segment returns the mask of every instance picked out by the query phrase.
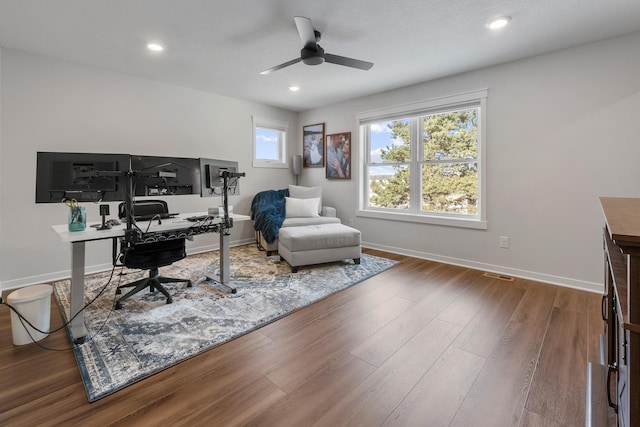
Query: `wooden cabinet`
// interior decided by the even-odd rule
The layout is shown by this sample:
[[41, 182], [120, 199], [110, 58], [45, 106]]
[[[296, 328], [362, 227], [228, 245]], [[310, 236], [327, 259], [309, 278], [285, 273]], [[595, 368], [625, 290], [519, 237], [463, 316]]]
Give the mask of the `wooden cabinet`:
[[640, 198], [606, 198], [600, 198], [605, 219], [604, 238], [605, 262], [605, 288], [603, 300], [603, 318], [605, 322], [606, 348], [606, 357], [608, 368], [606, 382], [609, 405], [616, 410], [618, 425], [627, 427], [640, 426]]

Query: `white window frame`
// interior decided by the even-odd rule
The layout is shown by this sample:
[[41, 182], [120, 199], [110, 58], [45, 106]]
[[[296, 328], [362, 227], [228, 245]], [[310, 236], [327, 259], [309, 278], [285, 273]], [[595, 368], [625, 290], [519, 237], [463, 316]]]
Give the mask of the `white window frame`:
[[[358, 171], [361, 185], [358, 186], [358, 208], [355, 216], [459, 227], [478, 229], [487, 229], [488, 225], [486, 217], [485, 143], [486, 139], [486, 102], [488, 94], [487, 88], [455, 95], [431, 99], [419, 102], [363, 112], [356, 115], [359, 135], [359, 154]], [[401, 119], [438, 113], [453, 109], [459, 109], [472, 106], [479, 107], [478, 127], [478, 203], [476, 215], [465, 215], [445, 213], [424, 212], [417, 208], [410, 211], [401, 211], [390, 209], [368, 207], [369, 189], [368, 168], [371, 163], [370, 154], [369, 128], [370, 124], [388, 120]], [[417, 153], [421, 154], [421, 137], [413, 134], [412, 141], [411, 171], [422, 170], [418, 166]], [[419, 200], [420, 176], [414, 172], [411, 176], [410, 190], [412, 200]]]
[[[252, 116], [253, 142], [253, 167], [272, 168], [288, 168], [287, 157], [287, 136], [289, 127], [289, 123], [270, 119]], [[258, 128], [277, 131], [279, 136], [278, 141], [278, 159], [273, 160], [257, 159], [257, 141], [256, 134]]]

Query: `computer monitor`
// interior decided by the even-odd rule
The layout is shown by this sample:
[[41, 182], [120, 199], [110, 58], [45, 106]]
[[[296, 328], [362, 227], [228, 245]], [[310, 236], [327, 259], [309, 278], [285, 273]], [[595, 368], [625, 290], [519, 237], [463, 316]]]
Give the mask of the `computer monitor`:
[[200, 180], [199, 163], [197, 158], [185, 158], [153, 156], [131, 155], [131, 168], [133, 175], [134, 196], [160, 196], [177, 195], [200, 194]]
[[122, 199], [122, 177], [116, 173], [129, 170], [130, 155], [124, 154], [83, 153], [47, 152], [37, 152], [36, 179], [36, 203], [58, 203], [67, 199], [74, 199], [80, 202], [117, 201]]
[[[200, 158], [201, 197], [209, 197], [222, 196], [224, 191], [223, 188], [223, 180], [221, 173], [226, 170], [230, 172], [238, 172], [238, 162], [214, 159]], [[240, 194], [239, 181], [239, 177], [228, 178], [228, 195], [232, 196]]]

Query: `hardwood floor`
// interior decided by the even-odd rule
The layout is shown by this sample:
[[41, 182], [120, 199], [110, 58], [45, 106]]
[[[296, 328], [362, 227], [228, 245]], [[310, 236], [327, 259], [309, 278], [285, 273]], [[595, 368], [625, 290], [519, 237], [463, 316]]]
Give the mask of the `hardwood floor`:
[[[598, 336], [603, 328], [600, 318], [600, 295], [519, 279], [511, 282], [484, 276], [483, 272], [370, 250], [365, 252], [401, 260], [398, 266], [249, 334], [197, 356], [98, 401], [88, 403], [72, 351], [45, 351], [34, 344], [16, 347], [12, 343], [9, 309], [0, 306], [0, 425], [197, 425], [306, 426], [584, 426], [587, 363], [597, 357]], [[65, 332], [59, 332], [41, 341], [47, 347], [61, 348], [70, 346]], [[52, 301], [52, 328], [62, 324], [57, 307]]]

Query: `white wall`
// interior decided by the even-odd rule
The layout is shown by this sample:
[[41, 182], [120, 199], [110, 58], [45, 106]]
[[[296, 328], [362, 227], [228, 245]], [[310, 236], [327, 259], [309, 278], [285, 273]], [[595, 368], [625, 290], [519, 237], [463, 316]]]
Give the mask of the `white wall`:
[[[0, 219], [0, 290], [69, 276], [70, 262], [70, 244], [60, 242], [50, 225], [67, 222], [67, 208], [62, 204], [35, 204], [36, 151], [95, 152], [187, 157], [203, 157], [238, 161], [240, 170], [248, 175], [240, 181], [241, 195], [230, 199], [236, 213], [248, 214], [252, 197], [256, 192], [273, 187], [283, 188], [294, 181], [288, 169], [252, 169], [252, 133], [251, 116], [256, 115], [290, 123], [290, 149], [300, 151], [298, 113], [272, 107], [119, 74], [2, 48], [0, 72], [1, 101], [0, 140]], [[168, 200], [172, 211], [184, 212], [203, 211], [210, 206], [218, 206], [221, 200], [188, 196], [173, 196]], [[87, 245], [87, 271], [94, 271], [110, 266], [110, 242], [94, 242]], [[250, 222], [236, 223], [231, 236], [232, 242], [252, 241], [254, 233]], [[190, 251], [217, 248], [217, 235], [200, 236], [190, 244]], [[86, 204], [89, 222], [99, 220], [98, 205]], [[111, 203], [111, 212], [117, 212], [117, 203]]]
[[[0, 50], [0, 165], [2, 165], [3, 160], [2, 151], [3, 153], [2, 136], [2, 104], [2, 59], [3, 53], [1, 48]], [[0, 172], [0, 244], [2, 241], [2, 235], [1, 233], [3, 221], [2, 222], [3, 214], [3, 199], [1, 190], [2, 188], [3, 178]], [[4, 254], [0, 248], [0, 256], [4, 256]], [[0, 271], [2, 271], [2, 265], [0, 260]], [[2, 286], [0, 284], [0, 291], [2, 290]], [[0, 272], [0, 281], [2, 276]], [[0, 246], [1, 249], [1, 243]]]
[[[299, 130], [302, 125], [326, 122], [326, 133], [353, 131], [354, 178], [358, 162], [356, 113], [488, 87], [487, 172], [488, 231], [475, 230], [356, 217], [356, 181], [326, 181], [324, 168], [305, 168], [301, 185], [323, 185], [325, 203], [337, 207], [340, 218], [362, 230], [365, 245], [381, 249], [595, 291], [601, 290], [603, 272], [601, 246], [602, 219], [598, 196], [640, 197], [639, 139], [640, 71], [640, 33], [626, 36], [383, 93], [297, 114], [279, 109], [5, 49], [0, 50], [0, 290], [69, 275], [69, 247], [58, 240], [49, 225], [66, 222], [66, 207], [60, 204], [34, 204], [36, 151], [88, 151], [228, 159], [238, 161], [248, 177], [241, 181], [242, 196], [233, 199], [234, 211], [247, 214], [253, 193], [268, 188], [283, 188], [294, 180], [288, 170], [251, 168], [251, 114], [290, 122], [289, 148], [293, 154], [301, 152]], [[89, 271], [109, 266], [109, 243], [89, 243], [87, 261]], [[178, 211], [204, 210], [214, 202], [194, 196], [175, 196], [169, 201]], [[254, 238], [250, 222], [233, 229], [232, 240], [238, 242]], [[192, 242], [204, 248], [217, 247], [215, 236]], [[510, 236], [511, 249], [499, 249], [498, 237]], [[89, 220], [98, 220], [97, 206], [88, 205]]]
[[[335, 205], [344, 223], [353, 218], [356, 227], [362, 231], [366, 245], [396, 252], [565, 285], [598, 291], [602, 290], [603, 262], [601, 238], [603, 222], [598, 196], [640, 197], [640, 121], [638, 117], [640, 101], [640, 32], [630, 35], [421, 84], [305, 112], [300, 115], [300, 125], [325, 122], [327, 133], [354, 131], [353, 143], [357, 143], [355, 115], [361, 112], [485, 88], [489, 89], [487, 112], [488, 123], [486, 149], [488, 221], [489, 227], [486, 231], [355, 217], [357, 185], [355, 179], [347, 182], [324, 180], [324, 170], [305, 169], [302, 182], [306, 185], [323, 185], [326, 203]], [[499, 236], [510, 236], [511, 249], [498, 248]], [[354, 172], [360, 158], [354, 145]]]

